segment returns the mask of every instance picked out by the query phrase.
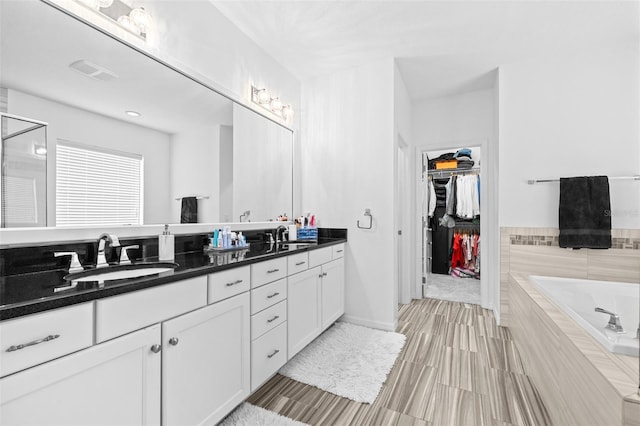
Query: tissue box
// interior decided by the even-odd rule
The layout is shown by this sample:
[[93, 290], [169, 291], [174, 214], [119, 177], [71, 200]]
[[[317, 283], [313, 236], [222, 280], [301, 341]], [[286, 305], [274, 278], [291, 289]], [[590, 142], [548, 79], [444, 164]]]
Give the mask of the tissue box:
[[315, 228], [305, 227], [307, 228], [298, 228], [297, 233], [297, 239], [300, 240], [317, 240], [318, 236], [318, 230], [319, 229]]

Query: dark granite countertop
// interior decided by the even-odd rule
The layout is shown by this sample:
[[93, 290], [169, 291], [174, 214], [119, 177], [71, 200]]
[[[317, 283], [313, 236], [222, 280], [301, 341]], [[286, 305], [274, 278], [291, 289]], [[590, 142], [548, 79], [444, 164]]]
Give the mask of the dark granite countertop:
[[[0, 320], [4, 320], [89, 301], [139, 290], [258, 262], [301, 252], [308, 251], [346, 242], [346, 238], [319, 238], [318, 242], [307, 245], [287, 244], [251, 243], [249, 249], [215, 253], [205, 253], [201, 251], [176, 254], [175, 261], [178, 265], [174, 270], [144, 277], [106, 281], [101, 289], [96, 282], [79, 283], [76, 287], [62, 290], [65, 286], [69, 286], [70, 282], [64, 280], [64, 276], [68, 274], [68, 269], [58, 269], [13, 275], [0, 277]], [[141, 261], [157, 261], [157, 258], [148, 258]]]

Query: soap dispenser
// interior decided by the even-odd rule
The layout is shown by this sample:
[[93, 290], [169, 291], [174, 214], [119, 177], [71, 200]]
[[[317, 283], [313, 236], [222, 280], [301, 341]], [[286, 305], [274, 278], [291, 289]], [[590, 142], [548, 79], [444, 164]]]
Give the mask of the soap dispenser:
[[168, 227], [168, 224], [165, 224], [163, 233], [159, 237], [158, 245], [159, 261], [169, 261], [173, 262], [175, 257], [175, 242], [174, 235], [170, 234]]

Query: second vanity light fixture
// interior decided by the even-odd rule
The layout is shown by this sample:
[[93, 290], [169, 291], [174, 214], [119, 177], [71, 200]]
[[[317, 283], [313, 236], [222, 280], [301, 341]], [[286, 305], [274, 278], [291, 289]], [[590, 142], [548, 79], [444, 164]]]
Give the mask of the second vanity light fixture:
[[75, 0], [118, 23], [122, 27], [128, 31], [146, 40], [147, 32], [152, 22], [151, 15], [142, 7], [132, 7], [132, 0]]
[[293, 110], [291, 105], [284, 105], [278, 97], [272, 97], [265, 88], [260, 89], [252, 85], [252, 91], [251, 98], [252, 102], [273, 114], [287, 121], [293, 116]]

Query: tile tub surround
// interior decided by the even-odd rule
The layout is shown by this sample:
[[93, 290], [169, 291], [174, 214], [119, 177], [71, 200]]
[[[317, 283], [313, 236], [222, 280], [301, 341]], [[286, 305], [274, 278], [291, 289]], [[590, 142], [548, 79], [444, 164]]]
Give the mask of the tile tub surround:
[[640, 229], [612, 229], [612, 248], [607, 250], [585, 249], [574, 250], [558, 247], [559, 230], [555, 228], [516, 228], [502, 227], [500, 237], [500, 325], [510, 326], [509, 295], [509, 274], [514, 273], [526, 275], [536, 275], [634, 283], [640, 283]]
[[610, 425], [634, 424], [627, 421], [638, 409], [638, 381], [639, 373], [638, 358], [610, 353], [595, 341], [592, 337], [531, 284], [526, 276], [521, 274], [509, 274], [509, 304], [512, 312], [519, 313], [510, 318], [510, 329], [526, 370], [540, 391], [554, 424], [605, 424]]

